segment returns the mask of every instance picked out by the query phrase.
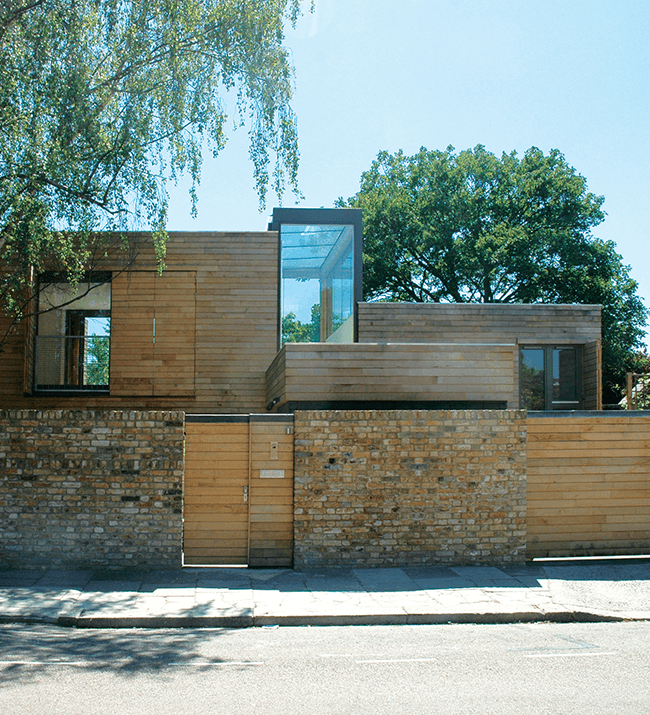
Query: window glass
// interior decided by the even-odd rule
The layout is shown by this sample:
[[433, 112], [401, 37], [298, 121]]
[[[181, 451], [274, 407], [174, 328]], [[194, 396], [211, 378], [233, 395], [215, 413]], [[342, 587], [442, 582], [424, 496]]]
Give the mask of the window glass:
[[293, 342], [353, 342], [354, 285], [353, 264], [353, 249], [354, 229], [353, 225], [303, 225], [281, 224], [281, 297], [282, 343]]
[[562, 410], [579, 408], [581, 403], [580, 389], [581, 381], [581, 373], [579, 349], [575, 346], [543, 347], [523, 347], [520, 352], [520, 407], [532, 410]]
[[577, 367], [576, 352], [575, 348], [571, 347], [553, 348], [553, 384], [552, 397], [553, 403], [562, 409], [561, 404], [564, 403], [569, 409], [573, 405], [578, 402]]
[[83, 283], [74, 288], [66, 283], [52, 283], [44, 286], [39, 295], [39, 314], [36, 341], [36, 390], [108, 390], [109, 378], [111, 287], [109, 283]]
[[545, 410], [545, 352], [543, 348], [525, 348], [521, 350], [521, 365], [520, 398], [521, 407], [530, 410]]

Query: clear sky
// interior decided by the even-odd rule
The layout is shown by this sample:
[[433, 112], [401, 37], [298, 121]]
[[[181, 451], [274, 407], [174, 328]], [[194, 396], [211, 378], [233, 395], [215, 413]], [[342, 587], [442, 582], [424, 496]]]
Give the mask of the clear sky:
[[[537, 146], [545, 152], [556, 147], [587, 181], [591, 192], [605, 196], [606, 219], [594, 235], [614, 241], [640, 286], [639, 292], [650, 306], [649, 173], [650, 151], [650, 2], [643, 0], [316, 0], [316, 13], [304, 16], [285, 38], [296, 70], [294, 108], [297, 115], [301, 158], [299, 181], [304, 200], [297, 204], [290, 193], [282, 199], [283, 206], [330, 207], [339, 196], [349, 197], [358, 191], [360, 177], [380, 150], [414, 153], [420, 148], [443, 149], [451, 144], [460, 151], [481, 144], [496, 154]], [[233, 132], [225, 150], [215, 159], [205, 156], [197, 219], [192, 220], [186, 184], [171, 190], [169, 230], [266, 230], [267, 217], [280, 201], [271, 193], [266, 210], [259, 214], [244, 128]]]

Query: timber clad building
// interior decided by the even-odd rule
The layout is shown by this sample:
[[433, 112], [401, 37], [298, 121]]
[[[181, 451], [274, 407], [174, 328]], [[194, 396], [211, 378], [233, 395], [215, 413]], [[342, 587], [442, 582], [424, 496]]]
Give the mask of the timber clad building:
[[361, 303], [361, 218], [359, 210], [275, 210], [271, 231], [254, 233], [170, 233], [165, 271], [159, 276], [153, 255], [143, 251], [130, 271], [122, 272], [107, 265], [89, 278], [95, 289], [84, 283], [75, 290], [44, 277], [38, 307], [45, 312], [13, 336], [2, 359], [0, 406], [7, 408], [79, 408], [180, 409], [188, 413], [240, 413], [291, 412], [301, 408], [499, 409], [524, 407], [545, 410], [600, 409], [600, 307], [587, 305], [443, 304]]
[[[441, 304], [363, 303], [361, 291], [361, 211], [345, 209], [276, 209], [268, 231], [252, 233], [170, 233], [162, 276], [150, 249], [143, 249], [128, 272], [107, 261], [75, 289], [51, 276], [40, 276], [37, 318], [21, 324], [0, 359], [0, 565], [177, 566], [184, 564], [245, 564], [257, 566], [303, 566], [513, 562], [534, 555], [616, 552], [650, 547], [650, 528], [636, 496], [647, 478], [647, 444], [634, 441], [646, 432], [644, 417], [619, 416], [610, 424], [601, 410], [601, 308], [593, 305]], [[607, 461], [616, 460], [616, 470], [629, 469], [629, 478], [616, 486], [606, 481]], [[604, 450], [590, 448], [613, 434], [620, 436]], [[563, 484], [570, 498], [566, 505], [557, 494]], [[616, 499], [619, 511], [608, 514], [609, 504]]]

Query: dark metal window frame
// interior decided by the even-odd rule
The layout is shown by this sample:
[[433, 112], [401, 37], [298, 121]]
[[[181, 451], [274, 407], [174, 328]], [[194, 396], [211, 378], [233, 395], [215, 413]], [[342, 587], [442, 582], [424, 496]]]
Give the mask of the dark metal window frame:
[[[579, 410], [583, 408], [584, 402], [583, 348], [583, 344], [569, 343], [554, 343], [550, 344], [519, 344], [519, 395], [520, 407], [523, 408], [521, 391], [523, 366], [522, 350], [544, 350], [544, 400], [545, 404], [544, 411]], [[553, 351], [557, 349], [565, 349], [570, 348], [575, 349], [576, 362], [577, 402], [553, 402]], [[575, 405], [572, 407], [566, 406], [569, 404]], [[556, 407], [553, 405], [561, 405]]]
[[362, 222], [362, 209], [288, 208], [275, 208], [270, 222], [268, 226], [268, 231], [278, 231], [278, 302], [277, 306], [278, 330], [277, 349], [281, 349], [282, 331], [281, 282], [282, 278], [282, 250], [281, 231], [282, 225], [308, 225], [312, 224], [341, 225], [353, 225], [353, 305], [354, 342], [358, 342], [358, 305], [363, 299], [362, 272], [362, 255], [363, 245]]

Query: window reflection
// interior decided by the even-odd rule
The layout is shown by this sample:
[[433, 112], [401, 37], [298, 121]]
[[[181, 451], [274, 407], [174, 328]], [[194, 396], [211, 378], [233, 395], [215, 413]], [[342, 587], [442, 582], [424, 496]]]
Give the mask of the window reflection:
[[573, 404], [578, 401], [576, 351], [572, 346], [567, 348], [557, 348], [553, 350], [553, 393], [552, 398], [554, 404], [565, 403]]
[[39, 314], [36, 341], [35, 387], [39, 390], [109, 390], [109, 376], [111, 286], [107, 283], [83, 283], [75, 287], [65, 283], [52, 283], [43, 287], [39, 296]]
[[354, 227], [350, 225], [295, 225], [283, 223], [281, 227], [281, 297], [282, 343], [293, 342], [353, 342], [354, 280], [353, 261]]
[[543, 349], [526, 348], [521, 350], [521, 366], [520, 397], [521, 407], [530, 410], [545, 410], [545, 386], [544, 353]]
[[580, 352], [577, 346], [543, 347], [523, 347], [520, 352], [520, 407], [531, 410], [555, 410], [578, 409], [581, 404], [580, 388], [581, 382]]

